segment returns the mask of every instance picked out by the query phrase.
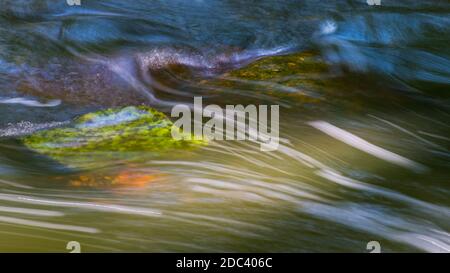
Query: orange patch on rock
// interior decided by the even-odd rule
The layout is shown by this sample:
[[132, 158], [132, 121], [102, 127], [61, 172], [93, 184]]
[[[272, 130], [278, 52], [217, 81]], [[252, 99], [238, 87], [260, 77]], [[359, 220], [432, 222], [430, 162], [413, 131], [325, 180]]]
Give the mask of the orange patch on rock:
[[143, 187], [147, 185], [149, 183], [157, 179], [158, 175], [154, 174], [142, 173], [137, 173], [129, 171], [124, 171], [120, 173], [117, 176], [112, 178], [112, 185], [116, 186], [135, 187]]
[[74, 179], [70, 179], [70, 186], [81, 187], [107, 188], [112, 187], [127, 187], [142, 188], [154, 181], [158, 179], [162, 175], [158, 174], [145, 172], [137, 172], [128, 170], [124, 170], [116, 174], [110, 174], [106, 175], [91, 173], [80, 175]]

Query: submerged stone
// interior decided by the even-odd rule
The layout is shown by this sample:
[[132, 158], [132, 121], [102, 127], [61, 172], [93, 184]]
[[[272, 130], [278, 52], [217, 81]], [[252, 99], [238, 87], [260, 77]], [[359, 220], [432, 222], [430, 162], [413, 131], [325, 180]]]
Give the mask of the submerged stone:
[[265, 98], [271, 102], [288, 105], [295, 105], [309, 109], [313, 108], [324, 112], [327, 106], [332, 106], [334, 111], [338, 110], [349, 111], [363, 111], [367, 107], [375, 104], [379, 98], [394, 100], [395, 95], [369, 75], [354, 73], [339, 67], [332, 66], [323, 60], [317, 52], [300, 52], [289, 54], [264, 57], [241, 68], [231, 71], [213, 79], [204, 80], [200, 83], [208, 90], [215, 90], [222, 93], [238, 94], [251, 98], [253, 102], [267, 103], [264, 101], [257, 101]]
[[328, 66], [317, 58], [317, 56], [312, 53], [307, 52], [298, 53], [289, 55], [282, 55], [266, 57], [259, 60], [243, 68], [228, 73], [229, 76], [242, 78], [249, 80], [288, 80], [292, 78], [286, 79], [284, 77], [302, 74], [321, 73], [327, 72]]
[[133, 188], [142, 188], [146, 187], [150, 184], [160, 181], [164, 178], [164, 174], [160, 173], [156, 170], [139, 170], [133, 169], [133, 166], [129, 166], [129, 168], [116, 170], [89, 170], [70, 175], [53, 177], [53, 180], [60, 182], [68, 182], [68, 185], [72, 187], [83, 188], [110, 189]]
[[304, 52], [294, 54], [273, 56], [265, 57], [243, 67], [224, 74], [216, 79], [201, 82], [206, 85], [222, 89], [244, 90], [247, 92], [251, 90], [257, 93], [266, 94], [280, 98], [285, 98], [291, 100], [305, 102], [317, 102], [319, 98], [319, 94], [311, 90], [316, 90], [322, 84], [319, 78], [328, 72], [328, 66], [315, 55], [308, 52]]
[[119, 109], [110, 109], [83, 115], [67, 126], [40, 131], [22, 139], [23, 143], [29, 148], [39, 153], [47, 156], [69, 167], [82, 168], [87, 168], [110, 164], [113, 159], [117, 160], [138, 158], [143, 155], [161, 155], [170, 151], [174, 152], [188, 150], [206, 143], [202, 140], [176, 140], [172, 138], [171, 131], [174, 125], [164, 114], [148, 107], [142, 106], [136, 107], [133, 106]]

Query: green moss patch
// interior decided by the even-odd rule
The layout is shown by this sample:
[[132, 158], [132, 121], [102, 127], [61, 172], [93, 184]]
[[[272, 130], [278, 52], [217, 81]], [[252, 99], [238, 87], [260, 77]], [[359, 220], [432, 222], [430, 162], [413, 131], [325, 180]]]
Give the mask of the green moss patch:
[[202, 140], [176, 140], [172, 138], [171, 131], [174, 125], [164, 114], [151, 108], [142, 106], [136, 107], [132, 106], [120, 109], [111, 109], [87, 114], [78, 118], [69, 126], [40, 131], [22, 139], [23, 143], [29, 148], [37, 152], [48, 156], [62, 163], [73, 167], [77, 167], [97, 161], [123, 158], [124, 155], [148, 153], [158, 155], [172, 151], [188, 150], [207, 143]]

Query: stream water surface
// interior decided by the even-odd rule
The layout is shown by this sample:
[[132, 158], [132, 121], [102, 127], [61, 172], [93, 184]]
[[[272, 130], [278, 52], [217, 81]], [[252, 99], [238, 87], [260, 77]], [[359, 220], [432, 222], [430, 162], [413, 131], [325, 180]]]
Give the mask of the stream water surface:
[[[248, 252], [365, 252], [368, 241], [379, 241], [382, 252], [450, 252], [450, 246], [450, 109], [448, 88], [450, 83], [450, 5], [448, 1], [381, 0], [381, 6], [369, 6], [366, 1], [264, 0], [81, 0], [81, 6], [70, 6], [63, 0], [0, 0], [0, 252], [65, 252], [68, 241], [79, 241], [83, 252]], [[181, 103], [193, 103], [193, 96], [202, 96], [205, 104], [280, 105], [280, 145], [276, 151], [261, 152], [259, 144], [248, 141], [214, 141], [193, 151], [175, 151], [155, 156], [143, 151], [119, 155], [124, 160], [97, 160], [87, 169], [75, 169], [29, 149], [21, 143], [21, 138], [40, 130], [67, 125], [80, 115], [106, 108], [145, 104], [169, 115], [172, 106]], [[127, 156], [139, 159], [128, 162]]]

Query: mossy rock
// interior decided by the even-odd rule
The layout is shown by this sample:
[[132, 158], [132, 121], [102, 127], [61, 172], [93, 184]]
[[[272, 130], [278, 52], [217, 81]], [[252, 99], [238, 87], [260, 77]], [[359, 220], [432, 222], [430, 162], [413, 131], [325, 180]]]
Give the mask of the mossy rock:
[[314, 103], [320, 100], [319, 94], [311, 91], [323, 85], [321, 77], [328, 72], [328, 68], [327, 64], [319, 59], [315, 54], [308, 52], [301, 53], [266, 57], [256, 61], [244, 67], [224, 74], [215, 79], [201, 81], [206, 86], [219, 90], [225, 90], [229, 89], [236, 90], [253, 90], [254, 92], [264, 94], [283, 99], [298, 101], [304, 103]]
[[241, 68], [229, 72], [212, 79], [204, 80], [200, 83], [207, 89], [223, 93], [238, 94], [249, 97], [254, 101], [260, 98], [269, 99], [273, 102], [295, 105], [309, 109], [313, 108], [323, 110], [330, 105], [334, 110], [338, 109], [351, 112], [358, 111], [364, 111], [369, 106], [376, 104], [380, 97], [395, 100], [391, 91], [384, 87], [380, 87], [378, 82], [370, 75], [359, 74], [337, 67], [331, 68], [320, 56], [317, 52], [300, 52], [291, 54], [264, 57]]
[[318, 73], [324, 73], [328, 71], [328, 66], [314, 55], [313, 53], [305, 52], [295, 54], [274, 56], [263, 58], [242, 68], [226, 74], [232, 77], [238, 77], [242, 79], [253, 80], [283, 80], [284, 77], [291, 77], [292, 75]]
[[83, 115], [74, 120], [69, 126], [40, 131], [22, 139], [23, 143], [29, 148], [39, 153], [47, 156], [67, 166], [77, 168], [86, 168], [97, 167], [103, 164], [110, 164], [112, 160], [126, 160], [131, 161], [144, 155], [156, 156], [166, 154], [171, 151], [178, 152], [192, 149], [207, 143], [202, 140], [176, 140], [172, 138], [171, 131], [174, 125], [164, 114], [148, 107], [142, 106], [136, 107], [133, 106], [119, 109], [110, 109]]

